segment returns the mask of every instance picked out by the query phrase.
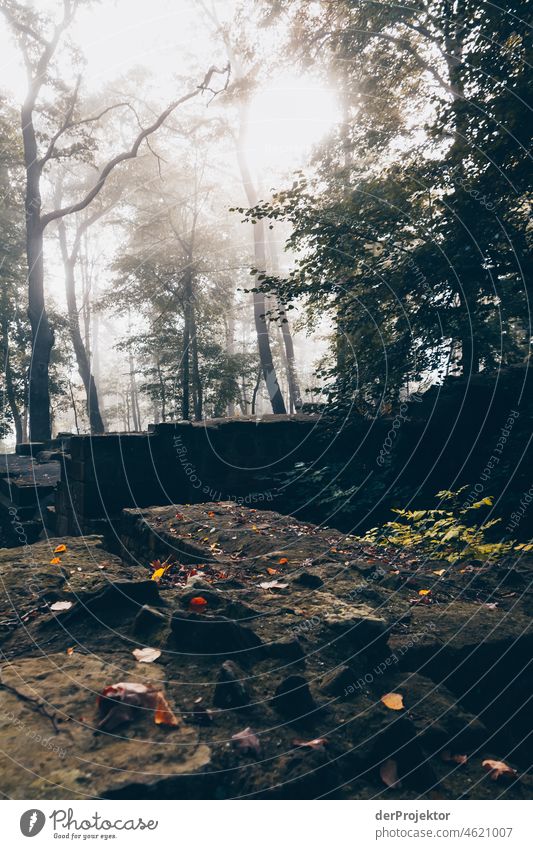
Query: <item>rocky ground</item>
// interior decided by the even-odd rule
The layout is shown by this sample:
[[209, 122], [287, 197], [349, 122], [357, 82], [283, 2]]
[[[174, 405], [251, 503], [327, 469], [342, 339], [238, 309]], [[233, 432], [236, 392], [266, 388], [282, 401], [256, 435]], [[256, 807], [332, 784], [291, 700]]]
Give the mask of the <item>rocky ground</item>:
[[[1, 790], [7, 798], [391, 798], [532, 798], [531, 693], [531, 559], [493, 564], [430, 562], [358, 545], [352, 538], [274, 513], [251, 510], [231, 502], [125, 511], [120, 533], [106, 540], [96, 537], [54, 539], [0, 552], [2, 657], [0, 675]], [[122, 683], [128, 686], [112, 690], [97, 704], [102, 689]], [[139, 657], [132, 653], [145, 647], [156, 650]], [[167, 699], [161, 708], [158, 691]]]

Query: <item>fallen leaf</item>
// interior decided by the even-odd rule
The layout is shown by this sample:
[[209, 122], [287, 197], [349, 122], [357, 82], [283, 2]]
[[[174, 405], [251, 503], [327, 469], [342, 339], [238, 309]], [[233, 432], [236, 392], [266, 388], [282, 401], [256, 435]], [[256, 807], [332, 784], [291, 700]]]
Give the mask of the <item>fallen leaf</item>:
[[381, 702], [387, 707], [392, 710], [400, 710], [404, 708], [403, 697], [401, 694], [395, 693], [387, 693], [380, 698]]
[[431, 590], [426, 589], [422, 589], [418, 591], [419, 596], [426, 596], [430, 594]]
[[398, 776], [397, 767], [397, 762], [393, 759], [389, 759], [381, 765], [379, 772], [381, 779], [386, 786], [392, 788], [401, 787], [401, 782]]
[[194, 610], [201, 611], [205, 609], [208, 605], [208, 603], [204, 597], [200, 596], [196, 596], [191, 598], [189, 602], [189, 607]]
[[67, 546], [64, 544], [59, 544], [54, 550], [54, 554], [56, 554], [63, 553], [67, 551]]
[[53, 611], [61, 611], [70, 609], [72, 606], [72, 602], [68, 601], [59, 601], [54, 603], [49, 607]]
[[97, 702], [101, 718], [97, 728], [110, 731], [120, 725], [146, 715], [147, 711], [153, 712], [153, 719], [156, 724], [176, 726], [182, 723], [175, 717], [161, 690], [151, 685], [147, 685], [137, 682], [120, 682], [104, 688], [98, 697]]
[[442, 569], [438, 570], [433, 570], [433, 574], [434, 574], [440, 577], [446, 573], [446, 571], [445, 569]]
[[267, 570], [266, 570], [268, 574], [273, 575], [279, 574], [279, 570], [269, 567], [267, 567]]
[[150, 663], [154, 661], [161, 656], [161, 651], [157, 649], [147, 647], [142, 649], [134, 649], [132, 653], [138, 662], [143, 663]]
[[209, 516], [207, 517], [214, 517], [215, 515], [214, 511], [208, 511], [207, 515]]
[[166, 573], [170, 569], [173, 564], [169, 563], [166, 561], [162, 564], [160, 560], [156, 560], [150, 563], [150, 565], [154, 570], [151, 576], [151, 580], [158, 582]]
[[243, 730], [235, 734], [231, 737], [235, 747], [244, 752], [251, 752], [260, 756], [261, 748], [260, 740], [250, 727], [248, 727]]
[[489, 778], [494, 781], [498, 780], [501, 776], [512, 777], [517, 777], [517, 771], [504, 762], [496, 760], [487, 759], [482, 762], [482, 767], [489, 772]]
[[75, 649], [73, 648], [75, 647], [69, 647], [68, 649], [67, 647], [66, 654], [69, 656], [73, 655]]
[[281, 565], [285, 565], [288, 563], [288, 559], [285, 557], [283, 557], [278, 560], [278, 564]]
[[154, 724], [174, 727], [180, 726], [181, 722], [172, 711], [168, 702], [162, 692], [158, 691], [156, 699], [156, 706], [154, 714]]
[[50, 560], [50, 564], [53, 565], [57, 565], [61, 563], [61, 558], [57, 557], [55, 557]]
[[260, 588], [267, 590], [278, 589], [284, 589], [288, 587], [288, 584], [279, 582], [280, 581], [275, 580], [268, 582], [263, 582], [259, 584]]
[[305, 741], [300, 739], [293, 739], [291, 745], [304, 748], [309, 748], [319, 750], [323, 750], [328, 743], [327, 738], [316, 738], [309, 741]]
[[496, 603], [487, 603], [484, 605], [486, 609], [493, 610], [497, 610], [498, 608], [498, 604]]
[[456, 763], [460, 765], [464, 765], [468, 759], [467, 755], [457, 754], [452, 754], [450, 750], [443, 750], [441, 753], [441, 759], [445, 762], [452, 762]]

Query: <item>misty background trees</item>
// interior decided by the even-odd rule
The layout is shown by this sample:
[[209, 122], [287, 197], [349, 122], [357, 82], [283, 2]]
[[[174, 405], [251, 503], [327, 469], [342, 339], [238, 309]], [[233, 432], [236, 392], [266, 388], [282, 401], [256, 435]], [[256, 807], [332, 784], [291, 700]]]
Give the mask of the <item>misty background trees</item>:
[[[513, 2], [506, 11], [472, 2], [357, 3], [296, 0], [213, 0], [160, 4], [152, 48], [96, 70], [88, 30], [92, 17], [105, 23], [107, 11], [89, 0], [45, 0], [38, 4], [0, 0], [11, 72], [0, 96], [0, 249], [0, 327], [3, 357], [2, 436], [13, 441], [44, 440], [60, 430], [100, 433], [111, 430], [142, 430], [151, 422], [300, 411], [304, 405], [328, 402], [330, 409], [356, 406], [365, 415], [389, 410], [410, 392], [454, 374], [495, 371], [529, 356], [531, 271], [530, 179], [531, 147], [531, 33], [526, 2]], [[140, 5], [114, 5], [125, 14], [124, 32], [146, 25]], [[121, 52], [117, 37], [99, 50]]]

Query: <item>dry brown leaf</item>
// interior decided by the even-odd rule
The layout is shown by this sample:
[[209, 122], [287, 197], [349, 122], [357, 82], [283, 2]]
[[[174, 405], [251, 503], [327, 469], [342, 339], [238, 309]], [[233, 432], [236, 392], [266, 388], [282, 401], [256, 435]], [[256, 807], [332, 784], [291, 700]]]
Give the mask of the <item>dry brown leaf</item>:
[[288, 584], [280, 582], [276, 580], [272, 580], [274, 581], [260, 583], [259, 586], [263, 589], [267, 590], [278, 589], [284, 589], [288, 587]]
[[292, 739], [292, 745], [294, 746], [319, 750], [323, 750], [328, 743], [327, 738], [317, 738], [307, 741], [299, 739]]
[[446, 569], [440, 569], [438, 570], [433, 570], [433, 574], [434, 574], [440, 577], [446, 573]]
[[260, 740], [250, 727], [248, 727], [243, 730], [231, 736], [231, 738], [235, 747], [244, 752], [251, 752], [260, 756], [261, 748]]
[[450, 750], [443, 750], [441, 753], [441, 759], [445, 762], [452, 762], [456, 763], [460, 765], [464, 765], [468, 759], [467, 755], [461, 754], [452, 754]]
[[504, 762], [490, 759], [482, 760], [482, 767], [489, 772], [489, 778], [494, 781], [498, 780], [501, 776], [508, 777], [517, 777], [518, 774], [516, 770]]
[[380, 698], [381, 702], [387, 707], [392, 710], [401, 710], [404, 708], [403, 695], [396, 693], [387, 693]]
[[153, 648], [146, 647], [142, 649], [134, 649], [132, 653], [138, 662], [143, 663], [150, 663], [154, 661], [161, 656], [161, 651]]
[[381, 765], [379, 772], [381, 779], [386, 786], [392, 788], [401, 787], [401, 782], [398, 776], [397, 767], [397, 762], [393, 759], [389, 759]]
[[72, 602], [68, 601], [59, 601], [54, 603], [49, 607], [53, 611], [62, 611], [70, 609], [72, 606]]
[[102, 730], [111, 731], [119, 725], [130, 722], [135, 719], [146, 716], [148, 712], [153, 712], [154, 722], [158, 725], [166, 725], [174, 727], [182, 724], [173, 713], [162, 691], [151, 685], [146, 685], [139, 682], [119, 682], [119, 683], [105, 687], [99, 696], [97, 701], [101, 719], [97, 728]]

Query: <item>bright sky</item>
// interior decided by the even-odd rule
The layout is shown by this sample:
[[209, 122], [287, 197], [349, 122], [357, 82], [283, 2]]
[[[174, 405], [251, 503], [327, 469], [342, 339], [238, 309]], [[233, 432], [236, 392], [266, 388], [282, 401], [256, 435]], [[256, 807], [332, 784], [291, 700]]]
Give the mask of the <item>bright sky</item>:
[[[175, 74], [190, 73], [200, 78], [209, 66], [224, 59], [224, 54], [208, 20], [202, 15], [198, 0], [105, 0], [80, 11], [71, 32], [88, 61], [84, 84], [87, 90], [94, 92], [140, 65], [148, 68], [153, 77], [153, 85], [163, 101], [170, 100], [176, 95]], [[339, 115], [336, 93], [310, 75], [304, 77], [289, 70], [275, 76], [255, 97], [250, 116], [249, 156], [256, 169], [283, 172], [303, 164], [312, 146], [319, 141], [335, 122]], [[2, 20], [0, 38], [2, 84], [10, 89], [19, 100], [23, 97], [25, 84], [25, 74]], [[217, 8], [220, 17], [229, 17], [235, 0], [218, 0]], [[42, 9], [61, 9], [58, 0], [36, 0], [34, 5]]]
[[[225, 63], [225, 51], [210, 22], [201, 14], [200, 0], [102, 0], [80, 11], [70, 33], [87, 61], [83, 84], [84, 93], [95, 94], [136, 69], [147, 68], [150, 74], [149, 88], [153, 95], [153, 107], [156, 112], [184, 91], [184, 86], [176, 77], [186, 76], [199, 81], [211, 65]], [[303, 76], [293, 68], [274, 71], [269, 80], [257, 92], [251, 105], [247, 140], [249, 161], [263, 187], [286, 185], [286, 174], [305, 165], [312, 147], [323, 138], [339, 118], [336, 92], [312, 75]], [[21, 103], [25, 93], [26, 75], [16, 47], [12, 43], [4, 20], [0, 15], [0, 86]], [[46, 288], [56, 301], [63, 301], [63, 274], [54, 238], [46, 240]], [[237, 194], [235, 203], [245, 203], [238, 176], [235, 153], [229, 144], [227, 166], [221, 151], [222, 167], [221, 179], [229, 186], [234, 182]], [[61, 0], [33, 0], [33, 5], [43, 11], [51, 10], [59, 17], [62, 5]], [[229, 19], [236, 0], [215, 0], [219, 18]], [[105, 233], [102, 245], [112, 253], [112, 245], [107, 245], [109, 236]], [[276, 38], [275, 34], [261, 31], [261, 38]], [[104, 289], [107, 275], [104, 267], [100, 279]], [[65, 77], [69, 77], [70, 68], [65, 64]]]

